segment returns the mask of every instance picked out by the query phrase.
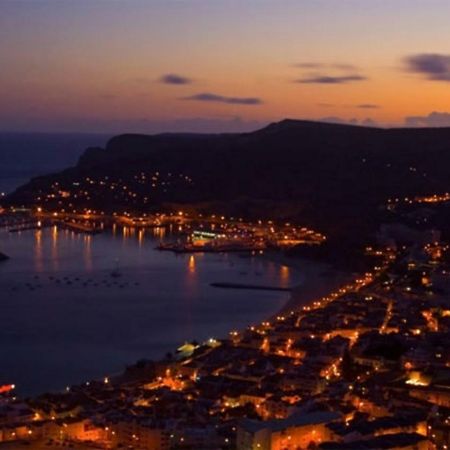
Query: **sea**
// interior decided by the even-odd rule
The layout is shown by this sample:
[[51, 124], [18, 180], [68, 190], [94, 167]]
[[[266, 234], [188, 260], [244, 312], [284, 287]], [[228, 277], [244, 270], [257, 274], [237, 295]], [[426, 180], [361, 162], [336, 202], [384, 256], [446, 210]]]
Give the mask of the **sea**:
[[[187, 342], [226, 337], [230, 331], [242, 329], [263, 320], [276, 313], [289, 299], [288, 292], [212, 288], [213, 282], [231, 282], [288, 287], [304, 283], [303, 272], [262, 255], [210, 254], [177, 255], [157, 250], [157, 245], [168, 238], [168, 232], [160, 229], [142, 231], [118, 227], [98, 235], [90, 236], [53, 227], [16, 233], [0, 228], [0, 252], [7, 254], [11, 259], [0, 263], [0, 383], [16, 384], [18, 394], [26, 396], [61, 390], [67, 386], [121, 372], [127, 366], [141, 359], [158, 359]], [[87, 146], [104, 146], [109, 137], [96, 135], [0, 134], [0, 191], [10, 192], [31, 177], [57, 171], [74, 164]]]
[[9, 193], [22, 184], [26, 183], [30, 178], [58, 171], [75, 165], [79, 157], [87, 147], [103, 147], [111, 136], [99, 134], [60, 134], [38, 133], [0, 133], [0, 192]]

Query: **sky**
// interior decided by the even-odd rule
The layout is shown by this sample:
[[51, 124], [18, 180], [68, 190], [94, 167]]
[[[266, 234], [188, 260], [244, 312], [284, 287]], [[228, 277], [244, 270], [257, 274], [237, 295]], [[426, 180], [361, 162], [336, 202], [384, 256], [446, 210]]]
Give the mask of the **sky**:
[[338, 121], [381, 126], [450, 126], [450, 1], [446, 0], [0, 0], [0, 131], [143, 132], [182, 131], [211, 132], [252, 130], [271, 122], [287, 118]]

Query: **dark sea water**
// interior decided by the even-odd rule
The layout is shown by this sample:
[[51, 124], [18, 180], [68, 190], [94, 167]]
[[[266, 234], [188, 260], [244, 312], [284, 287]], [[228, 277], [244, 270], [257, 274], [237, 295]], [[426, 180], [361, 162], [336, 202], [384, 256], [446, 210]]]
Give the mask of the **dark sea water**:
[[[52, 228], [42, 230], [10, 233], [4, 229], [0, 230], [0, 251], [10, 256], [10, 260], [0, 263], [0, 382], [16, 383], [19, 394], [34, 394], [50, 390], [59, 390], [68, 385], [117, 372], [141, 358], [159, 358], [187, 340], [226, 336], [230, 330], [239, 329], [267, 318], [281, 308], [288, 299], [288, 293], [211, 288], [210, 283], [220, 281], [286, 286], [300, 283], [301, 273], [261, 257], [241, 257], [237, 255], [215, 254], [176, 255], [157, 251], [155, 247], [162, 237], [159, 230], [142, 232], [120, 229], [93, 236], [89, 236]], [[23, 141], [19, 135], [0, 137], [0, 189], [11, 190], [29, 177], [60, 169], [75, 162], [82, 150], [89, 145], [104, 145], [103, 139], [77, 136], [72, 139], [59, 135], [37, 135], [36, 141], [28, 134]], [[116, 279], [110, 275], [116, 270], [122, 275]]]
[[26, 182], [32, 177], [57, 171], [75, 165], [79, 157], [88, 146], [104, 146], [110, 136], [91, 134], [76, 134], [14, 133], [0, 133], [0, 192], [10, 192], [20, 185]]
[[[220, 281], [286, 286], [299, 281], [300, 275], [291, 274], [289, 269], [260, 257], [240, 257], [235, 254], [214, 254], [176, 255], [155, 250], [159, 238], [146, 234], [123, 234], [123, 230], [94, 236], [88, 236], [54, 228], [16, 233], [0, 232], [0, 248], [12, 258], [0, 265], [0, 344], [0, 377], [17, 384], [21, 393], [32, 393], [61, 388], [67, 385], [118, 371], [141, 358], [157, 358], [174, 349], [187, 340], [226, 336], [229, 331], [263, 320], [281, 308], [288, 298], [287, 293], [212, 288], [209, 283]], [[116, 270], [122, 275], [117, 278], [110, 276]]]

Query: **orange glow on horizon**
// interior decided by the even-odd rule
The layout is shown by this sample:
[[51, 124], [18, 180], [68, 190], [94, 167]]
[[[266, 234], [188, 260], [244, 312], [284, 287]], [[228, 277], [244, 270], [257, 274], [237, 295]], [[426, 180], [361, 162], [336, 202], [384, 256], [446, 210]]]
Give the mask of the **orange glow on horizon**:
[[[450, 14], [450, 5], [432, 0], [428, 2], [408, 1], [363, 3], [349, 0], [337, 11], [333, 5], [309, 0], [303, 2], [285, 1], [281, 9], [277, 2], [262, 1], [256, 6], [254, 1], [198, 2], [193, 9], [189, 2], [140, 2], [131, 0], [126, 6], [120, 2], [112, 2], [102, 9], [89, 2], [30, 2], [27, 8], [20, 8], [20, 2], [3, 2], [0, 6], [0, 16], [7, 18], [1, 26], [5, 37], [0, 44], [4, 70], [0, 77], [0, 87], [3, 95], [0, 113], [4, 127], [18, 129], [126, 132], [131, 129], [152, 132], [182, 129], [203, 129], [222, 123], [231, 128], [257, 128], [269, 122], [287, 118], [320, 119], [334, 117], [361, 121], [369, 117], [381, 125], [401, 125], [407, 116], [425, 116], [434, 111], [448, 112], [450, 101], [448, 82], [427, 79], [425, 74], [410, 73], [405, 70], [404, 57], [420, 53], [449, 54], [445, 44], [450, 38], [447, 19]], [[223, 98], [255, 98], [261, 100], [255, 104], [218, 100], [201, 101], [189, 99], [199, 93], [210, 93]], [[357, 80], [300, 83], [295, 81], [310, 78], [359, 75]], [[178, 84], [162, 82], [160, 77], [169, 73], [179, 74], [187, 80]], [[187, 45], [180, 48], [180, 36]], [[419, 19], [422, 25], [419, 30], [416, 25]], [[107, 23], [108, 33], [102, 31]]]

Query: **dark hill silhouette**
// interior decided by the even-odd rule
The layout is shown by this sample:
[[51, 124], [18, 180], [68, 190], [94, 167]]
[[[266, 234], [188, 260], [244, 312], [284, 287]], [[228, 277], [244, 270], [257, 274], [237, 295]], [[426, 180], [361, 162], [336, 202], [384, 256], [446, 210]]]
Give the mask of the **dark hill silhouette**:
[[[382, 129], [286, 119], [251, 133], [210, 135], [186, 134], [137, 135], [129, 134], [113, 137], [104, 148], [88, 148], [75, 167], [57, 174], [36, 178], [20, 188], [7, 199], [8, 204], [28, 204], [36, 202], [36, 192], [48, 192], [50, 184], [56, 181], [66, 189], [70, 189], [73, 182], [88, 177], [98, 179], [105, 176], [133, 183], [133, 176], [140, 171], [189, 175], [194, 182], [188, 186], [175, 184], [165, 192], [150, 192], [151, 199], [146, 209], [158, 210], [170, 203], [195, 205], [207, 210], [225, 214], [296, 221], [318, 228], [332, 237], [363, 236], [385, 218], [380, 208], [391, 197], [404, 197], [450, 190], [450, 128], [426, 129]], [[142, 205], [138, 200], [130, 204], [114, 198], [109, 191], [102, 192], [87, 201], [89, 207], [105, 210], [141, 209]], [[143, 196], [148, 185], [133, 185], [133, 191]]]

